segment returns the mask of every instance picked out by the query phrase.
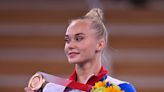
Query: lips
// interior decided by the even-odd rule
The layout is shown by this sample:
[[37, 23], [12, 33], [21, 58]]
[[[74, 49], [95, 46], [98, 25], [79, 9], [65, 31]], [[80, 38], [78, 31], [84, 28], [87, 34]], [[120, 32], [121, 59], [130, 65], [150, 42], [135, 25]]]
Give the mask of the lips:
[[81, 53], [76, 52], [69, 52], [68, 55], [70, 58], [73, 58], [77, 55]]

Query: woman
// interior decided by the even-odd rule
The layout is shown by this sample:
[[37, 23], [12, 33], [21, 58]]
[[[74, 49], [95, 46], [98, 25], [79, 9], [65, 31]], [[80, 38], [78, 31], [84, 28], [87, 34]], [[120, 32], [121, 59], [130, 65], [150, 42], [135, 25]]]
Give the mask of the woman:
[[[106, 29], [102, 21], [103, 17], [103, 14], [101, 10], [97, 8], [94, 8], [84, 16], [80, 18], [73, 20], [72, 21], [68, 27], [65, 36], [65, 53], [68, 59], [69, 63], [73, 64], [75, 65], [75, 69], [73, 73], [70, 75], [69, 79], [75, 81], [82, 83], [87, 84], [94, 86], [98, 81], [109, 81], [118, 86], [125, 92], [136, 92], [135, 89], [130, 83], [118, 80], [119, 79], [115, 79], [107, 75], [107, 70], [101, 65], [102, 59], [103, 51], [107, 45], [108, 40], [108, 34]], [[28, 92], [34, 92], [30, 90], [30, 88], [25, 88], [25, 91]], [[73, 89], [67, 88], [66, 87], [65, 91], [73, 91]]]

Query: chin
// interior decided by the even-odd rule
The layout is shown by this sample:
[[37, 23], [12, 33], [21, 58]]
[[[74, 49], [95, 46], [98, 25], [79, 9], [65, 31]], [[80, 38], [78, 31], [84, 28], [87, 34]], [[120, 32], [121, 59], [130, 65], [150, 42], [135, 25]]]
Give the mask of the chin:
[[77, 61], [69, 60], [67, 61], [71, 64], [77, 64], [79, 62]]
[[76, 64], [81, 63], [80, 60], [70, 59], [68, 59], [68, 62], [71, 64]]

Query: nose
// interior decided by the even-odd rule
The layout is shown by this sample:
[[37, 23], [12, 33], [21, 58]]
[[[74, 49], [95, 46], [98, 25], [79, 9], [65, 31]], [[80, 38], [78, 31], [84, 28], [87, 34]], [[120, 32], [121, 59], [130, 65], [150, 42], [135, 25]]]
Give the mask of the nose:
[[70, 50], [75, 48], [76, 46], [74, 42], [72, 41], [68, 42], [70, 43], [65, 43], [65, 49]]

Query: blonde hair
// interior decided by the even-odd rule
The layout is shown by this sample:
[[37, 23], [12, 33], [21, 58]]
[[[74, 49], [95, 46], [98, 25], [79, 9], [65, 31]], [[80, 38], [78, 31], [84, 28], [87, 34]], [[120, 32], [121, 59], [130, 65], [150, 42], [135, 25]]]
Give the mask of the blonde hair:
[[91, 28], [95, 29], [96, 31], [97, 38], [104, 38], [105, 40], [106, 45], [108, 41], [108, 33], [106, 28], [103, 22], [103, 11], [101, 9], [97, 8], [94, 8], [92, 9], [84, 16], [78, 19], [90, 19], [92, 21], [91, 26]]

